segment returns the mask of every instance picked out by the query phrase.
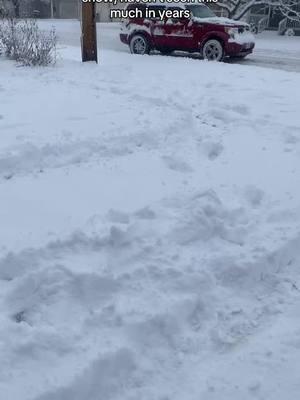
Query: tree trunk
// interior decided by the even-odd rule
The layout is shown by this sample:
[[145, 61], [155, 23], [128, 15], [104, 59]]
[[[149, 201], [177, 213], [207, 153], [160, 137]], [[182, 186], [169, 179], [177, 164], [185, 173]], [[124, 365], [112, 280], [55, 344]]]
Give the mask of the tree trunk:
[[18, 18], [20, 17], [20, 7], [19, 0], [13, 0], [14, 14], [15, 17]]

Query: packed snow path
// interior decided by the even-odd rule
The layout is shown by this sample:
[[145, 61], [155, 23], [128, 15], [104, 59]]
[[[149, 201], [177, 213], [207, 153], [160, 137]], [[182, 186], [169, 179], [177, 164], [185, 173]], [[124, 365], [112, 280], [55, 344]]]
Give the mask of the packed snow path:
[[0, 360], [0, 400], [251, 400], [275, 400], [296, 399], [299, 394], [300, 346], [300, 254], [300, 165], [299, 74], [234, 64], [217, 64], [185, 58], [152, 56], [141, 57], [103, 49], [99, 65], [79, 63], [80, 48], [63, 45], [56, 68], [34, 69], [20, 68], [0, 57]]

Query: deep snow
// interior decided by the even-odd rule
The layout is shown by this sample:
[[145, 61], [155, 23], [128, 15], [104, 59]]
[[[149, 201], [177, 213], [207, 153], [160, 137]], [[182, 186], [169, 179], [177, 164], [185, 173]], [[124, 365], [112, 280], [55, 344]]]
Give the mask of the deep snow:
[[32, 69], [18, 67], [0, 57], [0, 326], [0, 400], [246, 400], [250, 399], [273, 400], [295, 399], [299, 396], [300, 348], [300, 278], [299, 273], [300, 219], [300, 163], [299, 74], [236, 64], [217, 64], [186, 58], [151, 56], [140, 57], [102, 47], [100, 65], [80, 64], [80, 48], [65, 45], [73, 22], [59, 24], [61, 34], [60, 59], [56, 68]]

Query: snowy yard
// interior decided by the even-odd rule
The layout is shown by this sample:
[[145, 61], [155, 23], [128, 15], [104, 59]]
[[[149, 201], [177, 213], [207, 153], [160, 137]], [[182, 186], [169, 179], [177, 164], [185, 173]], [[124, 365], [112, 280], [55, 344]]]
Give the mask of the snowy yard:
[[[99, 65], [81, 64], [78, 43], [78, 22], [56, 22], [60, 38], [60, 57], [56, 67], [35, 69], [16, 67], [14, 63], [0, 58], [0, 400], [273, 400], [298, 399], [300, 391], [300, 158], [300, 73], [255, 66], [250, 60], [264, 56], [263, 48], [270, 50], [270, 55], [288, 65], [287, 58], [300, 60], [299, 38], [275, 38], [264, 33], [258, 41], [257, 52], [244, 63], [210, 63], [185, 57], [133, 56], [117, 41], [115, 26], [103, 30]], [[43, 21], [45, 27], [53, 22]]]

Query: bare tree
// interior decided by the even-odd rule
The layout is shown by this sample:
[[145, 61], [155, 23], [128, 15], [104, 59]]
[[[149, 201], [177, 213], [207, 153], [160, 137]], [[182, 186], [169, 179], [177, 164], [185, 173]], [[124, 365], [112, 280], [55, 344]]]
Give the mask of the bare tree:
[[32, 14], [33, 6], [38, 5], [38, 3], [43, 4], [47, 4], [49, 7], [49, 15], [53, 9], [53, 0], [0, 0], [0, 16], [7, 16], [19, 18], [24, 16], [29, 17], [35, 16], [30, 14]]
[[20, 0], [11, 0], [13, 4], [14, 12], [15, 17], [18, 18], [20, 17]]
[[282, 12], [286, 16], [290, 18], [299, 18], [299, 14], [300, 0], [219, 0], [218, 5], [221, 9], [226, 10], [229, 17], [238, 20], [245, 16], [253, 7], [258, 6], [269, 6], [278, 7]]
[[298, 21], [300, 22], [300, 0], [296, 0], [286, 1], [282, 0], [281, 3], [282, 3], [279, 8], [284, 16], [291, 20]]
[[[19, 18], [20, 16], [21, 0], [0, 0], [0, 12], [1, 16], [8, 17], [14, 17]], [[23, 0], [23, 3], [27, 1], [25, 0]]]
[[0, 18], [4, 18], [8, 16], [9, 12], [8, 5], [6, 1], [7, 0], [0, 0]]

